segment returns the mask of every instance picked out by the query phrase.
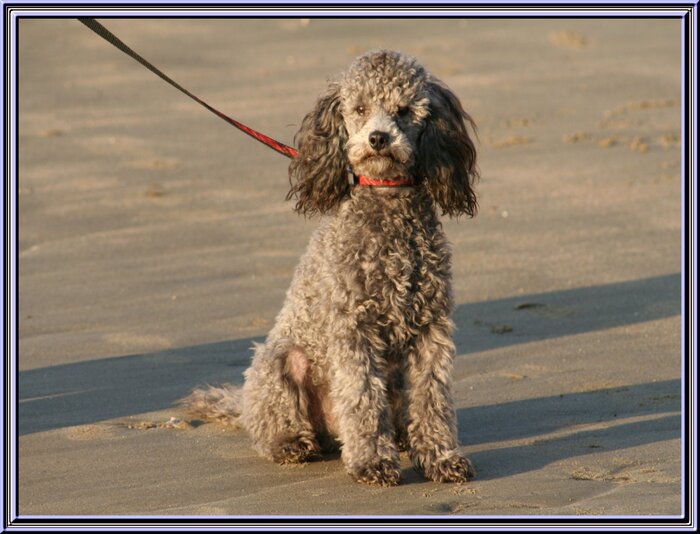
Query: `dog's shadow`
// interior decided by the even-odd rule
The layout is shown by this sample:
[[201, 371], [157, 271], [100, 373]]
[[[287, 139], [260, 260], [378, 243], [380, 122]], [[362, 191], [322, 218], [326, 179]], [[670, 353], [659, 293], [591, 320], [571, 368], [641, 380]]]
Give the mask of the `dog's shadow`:
[[265, 341], [260, 337], [256, 337], [142, 354], [101, 359], [24, 371], [19, 376], [18, 428], [21, 435], [77, 425], [94, 423], [106, 420], [172, 408], [177, 401], [185, 397], [196, 385], [225, 383], [242, 384], [243, 372], [250, 364], [252, 343]]
[[[553, 461], [602, 449], [619, 449], [678, 437], [680, 433], [679, 409], [682, 393], [679, 379], [558, 396], [550, 396], [458, 410], [460, 440], [476, 466], [480, 479], [496, 478], [536, 469]], [[256, 337], [144, 354], [109, 358], [22, 371], [18, 381], [18, 428], [21, 435], [169, 409], [195, 386], [210, 383], [242, 383], [242, 374], [250, 362], [252, 344], [263, 339]], [[458, 329], [455, 339], [461, 358], [468, 358], [470, 353], [498, 348], [522, 342], [580, 333], [678, 315], [680, 311], [680, 275], [676, 274], [635, 281], [458, 306], [454, 314]], [[421, 476], [405, 469], [405, 482], [422, 481]], [[588, 430], [566, 433], [566, 428], [589, 423]]]
[[494, 479], [539, 469], [555, 461], [600, 452], [624, 449], [667, 440], [679, 439], [681, 432], [681, 380], [667, 380], [624, 387], [600, 389], [587, 392], [552, 396], [463, 409], [458, 410], [458, 425], [461, 445], [466, 449], [477, 470], [480, 480]]

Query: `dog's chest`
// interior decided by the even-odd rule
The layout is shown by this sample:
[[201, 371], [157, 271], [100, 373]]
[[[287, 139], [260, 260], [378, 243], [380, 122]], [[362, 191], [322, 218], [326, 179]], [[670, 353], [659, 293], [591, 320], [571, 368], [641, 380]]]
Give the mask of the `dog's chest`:
[[449, 247], [433, 210], [417, 210], [415, 205], [406, 206], [398, 204], [366, 217], [363, 225], [358, 229], [351, 256], [356, 262], [356, 280], [358, 292], [355, 310], [356, 319], [365, 327], [372, 327], [389, 347], [401, 347], [416, 334], [420, 328], [443, 316], [449, 308], [450, 260]]

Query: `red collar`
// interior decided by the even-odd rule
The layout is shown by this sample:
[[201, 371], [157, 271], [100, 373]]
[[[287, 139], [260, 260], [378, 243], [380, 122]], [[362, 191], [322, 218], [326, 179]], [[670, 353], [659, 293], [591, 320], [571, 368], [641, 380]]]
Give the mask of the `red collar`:
[[412, 179], [404, 176], [398, 176], [392, 179], [374, 179], [359, 175], [357, 178], [357, 185], [368, 186], [394, 187], [399, 186], [411, 186], [415, 184]]

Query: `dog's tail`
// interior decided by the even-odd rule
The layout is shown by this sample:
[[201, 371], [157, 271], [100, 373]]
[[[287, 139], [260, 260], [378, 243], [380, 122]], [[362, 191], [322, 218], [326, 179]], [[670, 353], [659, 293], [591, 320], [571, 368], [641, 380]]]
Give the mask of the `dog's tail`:
[[190, 395], [182, 399], [177, 403], [185, 409], [189, 415], [206, 420], [214, 421], [238, 428], [242, 426], [240, 420], [242, 401], [242, 388], [229, 384], [223, 384], [219, 386], [210, 386], [193, 390]]

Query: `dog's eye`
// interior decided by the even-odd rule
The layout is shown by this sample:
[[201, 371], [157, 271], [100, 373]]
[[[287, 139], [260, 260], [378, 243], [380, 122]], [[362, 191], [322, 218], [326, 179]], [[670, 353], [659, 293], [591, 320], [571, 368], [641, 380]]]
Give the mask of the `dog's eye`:
[[355, 111], [358, 115], [363, 116], [364, 116], [366, 111], [364, 106], [360, 105], [355, 108]]
[[408, 106], [404, 106], [399, 108], [398, 107], [397, 114], [399, 118], [405, 118], [409, 116], [410, 112], [410, 108]]

